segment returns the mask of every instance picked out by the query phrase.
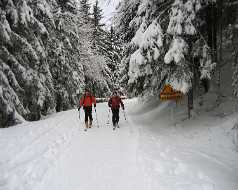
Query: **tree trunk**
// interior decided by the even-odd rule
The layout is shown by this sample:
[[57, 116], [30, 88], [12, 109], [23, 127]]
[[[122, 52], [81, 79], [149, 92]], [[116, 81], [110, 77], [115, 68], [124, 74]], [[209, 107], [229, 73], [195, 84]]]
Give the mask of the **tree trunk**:
[[222, 23], [223, 19], [222, 20], [223, 12], [223, 0], [221, 0], [218, 2], [219, 20], [220, 20], [219, 27], [219, 59], [217, 63], [217, 82], [216, 80], [217, 86], [217, 94], [218, 94], [216, 102], [218, 107], [221, 102], [221, 95], [222, 97], [221, 90], [221, 74], [222, 58], [223, 60], [222, 55], [223, 57], [222, 53], [223, 49], [222, 51], [223, 39], [222, 40], [223, 31], [223, 25]]
[[191, 116], [191, 112], [193, 109], [193, 88], [191, 88], [188, 93], [187, 95], [188, 97], [188, 105], [187, 103], [188, 107], [188, 118], [190, 119], [192, 115]]
[[217, 63], [217, 8], [215, 3], [213, 2], [208, 6], [206, 18], [207, 24], [208, 44], [211, 49], [212, 53], [212, 61], [216, 63]]

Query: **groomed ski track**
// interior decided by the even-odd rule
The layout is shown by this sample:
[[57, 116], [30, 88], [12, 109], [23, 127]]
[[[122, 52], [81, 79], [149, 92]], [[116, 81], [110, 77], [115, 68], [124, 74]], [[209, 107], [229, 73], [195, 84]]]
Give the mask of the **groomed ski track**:
[[[198, 150], [184, 140], [184, 134], [180, 135], [172, 128], [159, 128], [159, 133], [155, 134], [148, 130], [141, 121], [142, 117], [128, 116], [126, 122], [122, 113], [120, 113], [120, 128], [113, 131], [110, 119], [110, 125], [107, 125], [108, 113], [107, 105], [104, 103], [97, 106], [97, 111], [99, 123], [99, 128], [97, 128], [97, 122], [94, 120], [94, 127], [86, 132], [84, 130], [83, 113], [81, 109], [81, 119], [79, 119], [77, 110], [68, 111], [55, 114], [44, 120], [37, 122], [26, 123], [15, 127], [1, 130], [0, 135], [0, 190], [223, 190], [229, 188], [229, 190], [235, 190], [238, 186], [238, 181], [237, 166], [233, 166], [237, 163], [236, 154], [228, 160], [215, 157], [203, 151]], [[133, 102], [126, 104], [126, 109], [134, 106]], [[181, 147], [178, 142], [181, 140], [183, 141]], [[161, 107], [157, 109], [165, 109]], [[153, 115], [152, 112], [148, 115]]]
[[[137, 159], [136, 155], [138, 136], [138, 131], [131, 126], [130, 121], [125, 121], [121, 112], [121, 119], [120, 128], [113, 131], [111, 124], [107, 125], [108, 113], [108, 109], [105, 104], [98, 104], [97, 111], [99, 123], [98, 129], [96, 120], [94, 120], [94, 126], [85, 133], [84, 128], [83, 119], [84, 115], [81, 109], [81, 119], [79, 119], [78, 111], [74, 110], [63, 112], [53, 115], [49, 118], [38, 122], [28, 123], [7, 129], [12, 131], [11, 135], [5, 129], [0, 133], [0, 144], [8, 147], [0, 147], [4, 152], [1, 153], [0, 167], [0, 190], [87, 190], [136, 189], [141, 189], [141, 184], [137, 182], [143, 180], [140, 172], [137, 167]], [[93, 117], [96, 118], [94, 112]]]

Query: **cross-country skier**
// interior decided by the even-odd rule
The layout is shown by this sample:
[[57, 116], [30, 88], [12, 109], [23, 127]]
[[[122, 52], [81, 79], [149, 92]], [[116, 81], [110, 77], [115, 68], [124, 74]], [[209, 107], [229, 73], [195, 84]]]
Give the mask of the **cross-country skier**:
[[96, 98], [90, 94], [92, 93], [87, 89], [86, 88], [84, 96], [82, 97], [80, 101], [78, 110], [80, 111], [80, 108], [83, 107], [85, 114], [85, 131], [87, 131], [87, 129], [92, 127], [92, 120], [93, 122], [92, 113], [92, 105], [94, 105], [95, 113], [96, 111]]
[[117, 93], [118, 92], [114, 91], [112, 96], [110, 98], [108, 102], [108, 106], [111, 108], [112, 112], [112, 117], [113, 129], [114, 131], [117, 126], [119, 129], [118, 121], [119, 123], [119, 114], [120, 104], [122, 108], [124, 111], [124, 105], [120, 97]]

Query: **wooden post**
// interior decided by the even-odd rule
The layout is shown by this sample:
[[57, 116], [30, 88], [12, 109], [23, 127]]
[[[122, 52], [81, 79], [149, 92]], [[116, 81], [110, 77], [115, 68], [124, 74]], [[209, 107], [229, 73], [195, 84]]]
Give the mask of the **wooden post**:
[[188, 93], [187, 95], [188, 97], [188, 105], [187, 103], [188, 109], [188, 117], [190, 120], [191, 116], [191, 111], [193, 108], [193, 89], [191, 88]]
[[173, 104], [175, 104], [174, 100], [171, 101], [170, 112], [170, 120], [173, 121], [174, 121], [174, 109], [175, 105]]

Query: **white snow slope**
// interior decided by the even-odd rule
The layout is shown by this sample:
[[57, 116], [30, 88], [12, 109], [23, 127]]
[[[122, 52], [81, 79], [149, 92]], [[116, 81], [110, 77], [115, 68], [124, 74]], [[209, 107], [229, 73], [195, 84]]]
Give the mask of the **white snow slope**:
[[97, 106], [97, 110], [100, 128], [96, 128], [98, 123], [94, 120], [94, 127], [86, 132], [83, 131], [83, 121], [78, 119], [78, 112], [74, 110], [59, 113], [39, 122], [31, 122], [6, 129], [0, 129], [0, 190], [238, 190], [238, 169], [237, 136], [237, 127], [233, 128], [237, 115], [219, 116], [200, 116], [192, 120], [186, 120], [183, 112], [175, 112], [176, 123], [170, 120], [169, 103], [163, 103], [158, 105], [154, 102], [146, 104], [139, 104], [137, 100], [127, 101], [126, 108], [131, 111], [126, 121], [121, 112], [120, 128], [114, 131], [106, 124], [108, 117], [108, 109], [104, 103]]

